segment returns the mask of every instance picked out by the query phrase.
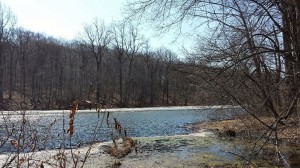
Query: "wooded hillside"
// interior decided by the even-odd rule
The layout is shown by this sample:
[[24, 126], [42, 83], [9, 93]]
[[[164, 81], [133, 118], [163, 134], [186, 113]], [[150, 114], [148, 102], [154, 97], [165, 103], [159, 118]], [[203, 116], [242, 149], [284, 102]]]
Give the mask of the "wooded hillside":
[[87, 36], [77, 41], [63, 41], [41, 34], [18, 28], [10, 30], [11, 32], [6, 40], [2, 44], [3, 61], [2, 65], [3, 69], [3, 77], [4, 109], [8, 110], [14, 108], [39, 109], [63, 109], [67, 108], [69, 104], [75, 100], [91, 100], [99, 103], [107, 107], [134, 107], [168, 105], [177, 105], [216, 104], [223, 103], [211, 93], [203, 90], [197, 95], [194, 89], [199, 89], [182, 70], [188, 63], [180, 60], [176, 54], [165, 48], [151, 50], [148, 44], [144, 41], [134, 44], [138, 38], [135, 33], [125, 38], [123, 35], [138, 32], [132, 32], [135, 28], [123, 29], [125, 27], [118, 27], [114, 30], [109, 30], [107, 44], [95, 40], [102, 37], [96, 37], [97, 33], [92, 32], [92, 27], [87, 27], [86, 32]]

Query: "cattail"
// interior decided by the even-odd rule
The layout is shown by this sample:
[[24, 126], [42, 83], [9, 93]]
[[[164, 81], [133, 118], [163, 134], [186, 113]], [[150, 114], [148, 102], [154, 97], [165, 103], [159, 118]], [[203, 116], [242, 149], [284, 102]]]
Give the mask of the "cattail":
[[71, 104], [70, 111], [74, 113], [77, 111], [78, 104], [73, 104], [72, 106]]
[[25, 158], [23, 157], [22, 156], [19, 160], [19, 161], [21, 165], [24, 161], [25, 163]]
[[18, 147], [18, 142], [15, 140], [11, 140], [10, 142], [12, 146], [17, 147]]
[[68, 128], [67, 133], [69, 133], [70, 136], [74, 135], [73, 134], [73, 125], [69, 125], [69, 130]]
[[75, 101], [70, 107], [70, 112], [69, 119], [70, 117], [69, 123], [69, 127], [67, 131], [68, 134], [69, 132], [70, 138], [73, 134], [74, 128], [73, 126], [75, 114], [76, 110], [77, 112], [78, 106], [78, 105], [80, 101]]
[[69, 125], [73, 125], [73, 119], [72, 117], [69, 121]]

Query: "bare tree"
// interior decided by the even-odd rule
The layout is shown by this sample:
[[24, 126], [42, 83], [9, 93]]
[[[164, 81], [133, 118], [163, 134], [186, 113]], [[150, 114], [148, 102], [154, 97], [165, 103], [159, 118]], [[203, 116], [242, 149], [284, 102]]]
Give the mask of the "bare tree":
[[170, 92], [171, 73], [172, 69], [171, 69], [172, 64], [174, 64], [177, 59], [177, 55], [170, 50], [165, 48], [163, 48], [159, 50], [161, 59], [162, 59], [163, 65], [161, 68], [161, 71], [163, 71], [159, 74], [163, 76], [159, 77], [161, 78], [160, 82], [160, 86], [162, 91], [162, 103], [167, 105], [169, 104]]
[[157, 91], [157, 89], [155, 89], [155, 83], [156, 81], [158, 68], [161, 60], [159, 58], [159, 52], [152, 52], [148, 46], [145, 55], [145, 61], [148, 73], [147, 73], [149, 81], [150, 93], [150, 100], [149, 104], [152, 105], [154, 105], [155, 94]]
[[8, 66], [9, 76], [9, 100], [12, 100], [12, 96], [14, 89], [15, 85], [13, 84], [13, 80], [16, 80], [14, 77], [16, 73], [16, 60], [18, 59], [17, 56], [16, 52], [17, 52], [16, 35], [16, 31], [14, 30], [11, 35], [9, 40], [8, 47], [8, 52], [9, 62], [7, 66]]
[[[223, 1], [219, 0], [213, 1], [190, 1], [192, 0], [178, 1], [165, 0], [161, 1], [151, 1], [141, 0], [139, 1], [134, 1], [128, 4], [129, 14], [129, 18], [142, 18], [146, 16], [147, 20], [152, 20], [151, 24], [155, 25], [160, 30], [165, 30], [178, 25], [180, 29], [183, 24], [192, 20], [195, 24], [195, 28], [207, 23], [214, 32], [215, 43], [211, 39], [209, 45], [213, 44], [216, 49], [220, 49], [223, 53], [216, 54], [214, 59], [223, 65], [228, 69], [236, 67], [241, 62], [247, 62], [248, 68], [247, 77], [256, 88], [257, 97], [263, 102], [262, 106], [266, 111], [270, 111], [276, 119], [283, 113], [282, 109], [289, 109], [289, 115], [296, 112], [296, 101], [299, 97], [299, 87], [297, 82], [299, 78], [298, 46], [298, 33], [299, 29], [298, 25], [295, 21], [299, 16], [299, 2], [295, 1], [265, 1], [263, 2], [254, 0], [240, 1]], [[288, 93], [284, 107], [277, 108], [276, 102], [273, 98], [274, 94], [273, 88], [278, 91], [278, 76], [284, 76], [285, 85], [283, 91]], [[277, 83], [274, 83], [271, 78], [274, 66], [277, 66], [277, 72], [281, 72], [277, 76]], [[224, 54], [231, 56], [230, 61], [224, 57]], [[226, 49], [220, 41], [227, 42]], [[235, 41], [229, 41], [228, 37], [233, 37]], [[229, 53], [229, 49], [235, 49], [234, 53]], [[283, 40], [283, 45], [277, 43]], [[239, 56], [233, 59], [232, 55]], [[277, 60], [276, 64], [270, 62]], [[265, 83], [266, 78], [270, 81]], [[288, 115], [285, 110], [284, 116]], [[216, 62], [209, 65], [216, 65]], [[235, 44], [234, 42], [240, 42]]]
[[96, 82], [97, 84], [96, 99], [99, 103], [100, 99], [101, 85], [103, 79], [102, 78], [102, 61], [103, 57], [107, 51], [109, 45], [111, 41], [110, 31], [109, 30], [105, 25], [103, 21], [99, 21], [98, 19], [95, 19], [92, 24], [84, 26], [84, 32], [83, 41], [89, 48], [91, 52], [92, 52], [96, 62], [97, 68], [97, 72], [96, 70], [97, 76]]
[[140, 35], [138, 29], [131, 24], [128, 26], [126, 34], [127, 34], [127, 39], [128, 50], [127, 58], [129, 62], [128, 68], [128, 72], [125, 84], [125, 102], [127, 103], [129, 100], [129, 93], [132, 92], [133, 88], [133, 81], [132, 72], [134, 60], [135, 58], [138, 54], [139, 51], [140, 53], [141, 48], [144, 47], [145, 41], [143, 37], [143, 36]]
[[127, 56], [129, 51], [129, 47], [126, 35], [126, 25], [123, 23], [119, 24], [114, 25], [112, 33], [113, 33], [113, 40], [114, 50], [116, 51], [118, 63], [119, 79], [119, 89], [120, 103], [119, 101], [120, 106], [124, 106], [124, 97], [123, 93], [124, 93], [123, 87], [124, 81], [124, 64], [127, 59]]
[[[127, 105], [129, 100], [129, 92], [133, 89], [129, 87], [132, 86], [133, 79], [132, 74], [133, 65], [135, 58], [145, 43], [143, 36], [139, 34], [137, 27], [135, 27], [131, 24], [125, 23], [119, 23], [114, 26], [113, 31], [113, 41], [114, 49], [115, 49], [117, 53], [117, 57], [119, 64], [119, 75], [120, 97], [120, 102], [121, 104], [125, 103], [125, 105]], [[124, 72], [124, 64], [128, 59], [128, 69], [125, 74]], [[123, 75], [126, 74], [125, 82], [123, 86]], [[124, 86], [125, 92], [124, 91], [125, 97], [123, 95], [123, 88]], [[124, 103], [123, 101], [124, 98]]]
[[34, 103], [35, 104], [38, 99], [37, 98], [37, 87], [39, 82], [41, 82], [37, 80], [41, 73], [40, 71], [44, 64], [49, 53], [49, 45], [47, 40], [44, 36], [40, 34], [36, 34], [34, 38], [35, 42], [34, 47], [37, 47], [34, 49], [34, 53], [32, 56], [32, 65], [30, 74], [31, 78], [31, 97], [32, 103]]
[[6, 43], [8, 39], [11, 34], [12, 29], [14, 26], [16, 22], [15, 16], [13, 14], [9, 8], [8, 8], [0, 2], [0, 109], [4, 109], [3, 100], [3, 63], [4, 47], [3, 47], [5, 42]]
[[31, 51], [32, 33], [32, 32], [21, 29], [19, 29], [17, 35], [17, 42], [19, 47], [18, 54], [20, 58], [20, 65], [22, 73], [22, 87], [21, 91], [23, 98], [24, 102], [25, 100], [27, 91], [26, 86], [27, 69], [27, 60], [29, 55]]

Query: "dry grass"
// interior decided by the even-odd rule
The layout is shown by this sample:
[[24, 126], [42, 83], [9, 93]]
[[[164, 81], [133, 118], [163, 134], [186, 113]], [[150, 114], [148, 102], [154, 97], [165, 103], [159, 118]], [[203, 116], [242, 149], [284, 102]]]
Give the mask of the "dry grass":
[[[192, 128], [198, 130], [205, 129], [220, 133], [222, 135], [226, 134], [226, 131], [231, 130], [235, 132], [237, 136], [241, 136], [256, 137], [263, 134], [267, 129], [267, 128], [258, 121], [253, 118], [250, 116], [242, 116], [244, 117], [239, 117], [231, 120], [217, 121], [212, 121], [199, 123], [192, 126]], [[278, 137], [281, 138], [287, 139], [291, 141], [295, 141], [295, 142], [299, 141], [300, 135], [300, 125], [299, 118], [288, 118], [290, 119], [284, 121], [284, 124], [279, 125], [278, 133]], [[274, 123], [275, 119], [271, 117], [261, 117], [262, 121], [270, 125]]]
[[124, 139], [123, 137], [121, 144], [117, 144], [115, 141], [113, 144], [113, 146], [112, 146], [110, 151], [109, 152], [110, 155], [113, 156], [117, 158], [121, 158], [126, 156], [127, 155], [132, 152], [132, 148], [133, 150], [136, 146], [136, 144], [134, 140], [133, 139], [129, 137], [125, 137]]

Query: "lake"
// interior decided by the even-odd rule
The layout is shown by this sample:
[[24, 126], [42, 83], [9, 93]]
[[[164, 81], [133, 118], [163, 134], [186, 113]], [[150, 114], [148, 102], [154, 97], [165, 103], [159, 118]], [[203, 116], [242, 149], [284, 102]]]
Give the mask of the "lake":
[[[20, 126], [22, 122], [20, 115], [1, 115], [7, 118], [1, 118], [1, 128], [0, 133], [3, 141], [7, 136], [4, 122], [11, 130], [14, 124], [13, 134], [9, 138], [9, 140], [16, 139], [21, 136], [24, 137], [25, 141], [19, 142], [25, 144], [32, 143], [32, 141], [37, 141], [36, 150], [41, 150], [61, 148], [74, 148], [80, 144], [83, 145], [96, 141], [107, 141], [112, 140], [112, 133], [115, 133], [113, 128], [114, 118], [121, 124], [122, 128], [126, 128], [128, 136], [135, 137], [143, 137], [166, 136], [192, 133], [192, 130], [188, 129], [186, 126], [193, 123], [201, 121], [226, 119], [230, 118], [234, 114], [238, 113], [242, 110], [238, 108], [211, 108], [189, 109], [170, 109], [158, 109], [154, 111], [152, 110], [142, 109], [138, 110], [132, 109], [128, 111], [116, 110], [109, 112], [109, 125], [107, 126], [106, 118], [107, 112], [102, 112], [98, 114], [95, 110], [80, 112], [76, 113], [74, 121], [74, 134], [71, 140], [66, 132], [68, 128], [69, 116], [69, 111], [60, 112], [56, 111], [40, 112], [35, 113], [25, 116], [25, 123], [21, 128]], [[0, 152], [9, 152], [16, 149], [12, 148], [10, 143], [6, 143], [0, 148]], [[24, 136], [21, 132], [21, 129], [26, 130]], [[25, 151], [29, 150], [32, 145], [28, 145]]]

